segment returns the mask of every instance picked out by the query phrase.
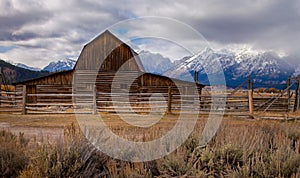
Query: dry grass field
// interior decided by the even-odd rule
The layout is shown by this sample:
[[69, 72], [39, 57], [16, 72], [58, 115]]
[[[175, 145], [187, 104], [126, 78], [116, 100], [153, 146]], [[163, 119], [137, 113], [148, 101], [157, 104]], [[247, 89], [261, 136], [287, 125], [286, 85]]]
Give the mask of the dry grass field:
[[[7, 177], [300, 177], [300, 121], [251, 120], [246, 117], [238, 117], [226, 116], [222, 121], [221, 126], [212, 141], [205, 147], [200, 148], [198, 145], [201, 133], [207, 120], [206, 116], [200, 116], [193, 132], [185, 143], [172, 153], [160, 159], [148, 162], [135, 163], [112, 159], [94, 148], [85, 138], [79, 129], [74, 115], [7, 115], [1, 114], [0, 119], [0, 177]], [[167, 115], [151, 128], [140, 128], [132, 126], [119, 119], [117, 115], [105, 114], [102, 118], [114, 133], [129, 140], [140, 141], [149, 141], [160, 137], [172, 128], [177, 119], [178, 115]]]

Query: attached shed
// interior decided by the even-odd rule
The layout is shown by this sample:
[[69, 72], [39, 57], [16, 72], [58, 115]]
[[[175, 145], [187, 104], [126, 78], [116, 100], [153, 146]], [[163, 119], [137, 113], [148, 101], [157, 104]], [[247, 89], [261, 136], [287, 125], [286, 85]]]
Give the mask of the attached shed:
[[[113, 81], [117, 80], [113, 86], [119, 88], [118, 92], [129, 91], [132, 93], [139, 93], [143, 92], [154, 93], [166, 93], [169, 87], [175, 88], [178, 91], [174, 82], [179, 83], [185, 86], [188, 92], [188, 87], [195, 86], [195, 83], [174, 79], [171, 79], [167, 77], [149, 73], [145, 73], [144, 69], [137, 53], [132, 48], [108, 31], [105, 31], [89, 43], [85, 45], [79, 57], [75, 66], [72, 70], [54, 73], [47, 76], [26, 81], [20, 82], [15, 84], [17, 88], [21, 89], [22, 86], [26, 85], [27, 91], [28, 94], [51, 93], [72, 93], [72, 91], [86, 90], [89, 93], [95, 84], [97, 92], [110, 93], [112, 88]], [[28, 97], [27, 102], [31, 103], [48, 102], [55, 102], [59, 101], [72, 102], [72, 97], [64, 97], [58, 96], [54, 99], [52, 98], [31, 96], [33, 97]], [[196, 83], [197, 88], [200, 93], [204, 85]], [[76, 88], [74, 88], [74, 82], [76, 82]], [[93, 76], [95, 80], [90, 80]]]
[[[24, 85], [26, 86], [26, 93], [29, 94], [55, 94], [72, 93], [72, 82], [73, 78], [74, 70], [67, 70], [69, 71], [64, 71], [53, 73], [47, 76], [37, 78], [17, 83], [15, 85], [16, 90], [21, 91]], [[70, 102], [72, 101], [72, 97], [68, 96], [69, 97], [52, 97], [50, 101], [47, 97], [28, 96], [27, 99], [27, 103], [48, 102], [56, 102], [57, 100], [66, 102]]]

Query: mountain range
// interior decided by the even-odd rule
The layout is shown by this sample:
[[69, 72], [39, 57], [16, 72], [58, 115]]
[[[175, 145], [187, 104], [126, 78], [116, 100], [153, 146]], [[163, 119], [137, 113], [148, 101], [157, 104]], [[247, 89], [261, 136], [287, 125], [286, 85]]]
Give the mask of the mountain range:
[[148, 72], [155, 74], [162, 74], [166, 71], [169, 70], [170, 66], [172, 66], [174, 65], [170, 59], [162, 56], [161, 54], [157, 53], [152, 53], [148, 51], [141, 51], [140, 53], [139, 51], [139, 56], [145, 70]]
[[[146, 72], [153, 73], [179, 79], [186, 80], [188, 75], [192, 76], [191, 80], [196, 70], [198, 73], [198, 82], [209, 86], [211, 84], [209, 78], [218, 79], [212, 84], [223, 84], [220, 76], [224, 74], [227, 87], [235, 88], [246, 80], [249, 75], [255, 80], [257, 87], [268, 87], [269, 84], [284, 84], [289, 76], [295, 76], [300, 75], [300, 66], [295, 68], [289, 65], [283, 58], [272, 52], [257, 52], [246, 48], [242, 49], [228, 49], [214, 50], [210, 48], [206, 48], [193, 56], [187, 56], [178, 60], [172, 61], [158, 53], [154, 53], [147, 51], [143, 51], [139, 52], [139, 55]], [[42, 69], [28, 66], [20, 63], [15, 64], [11, 64], [10, 69], [16, 67], [22, 71], [21, 69], [26, 69], [28, 75], [18, 75], [12, 75], [9, 71], [6, 75], [13, 76], [10, 81], [14, 82], [45, 75], [51, 72], [54, 72], [72, 69], [77, 61], [70, 59], [64, 59], [50, 63]], [[5, 61], [1, 61], [2, 70], [10, 65], [7, 64], [4, 65]]]
[[76, 61], [71, 59], [62, 59], [64, 60], [59, 60], [54, 62], [50, 62], [48, 65], [43, 68], [39, 68], [31, 67], [21, 63], [14, 63], [10, 61], [8, 61], [0, 60], [1, 73], [3, 73], [5, 77], [5, 83], [9, 84], [27, 80], [48, 75], [53, 72], [57, 72], [60, 71], [73, 69], [74, 65], [75, 65]]
[[[198, 81], [203, 84], [210, 85], [209, 78], [214, 80], [213, 84], [223, 84], [225, 83], [221, 80], [224, 73], [226, 84], [228, 86], [234, 88], [238, 86], [246, 80], [249, 75], [255, 80], [257, 87], [268, 87], [268, 85], [280, 84], [284, 84], [289, 76], [294, 76], [300, 74], [300, 66], [297, 70], [291, 66], [283, 59], [276, 54], [271, 52], [259, 52], [248, 49], [230, 49], [214, 50], [210, 48], [206, 48], [193, 56], [188, 56], [176, 62], [167, 61], [163, 56], [159, 57], [156, 53], [156, 65], [152, 65], [151, 58], [145, 58], [141, 60], [147, 72], [151, 72], [155, 71], [159, 74], [174, 78], [184, 79], [188, 78], [187, 76], [193, 76], [195, 71], [198, 71]], [[159, 60], [166, 62], [169, 67], [164, 66], [162, 71]], [[191, 80], [194, 77], [189, 77]]]
[[50, 62], [48, 65], [43, 68], [31, 67], [21, 63], [15, 63], [11, 61], [5, 61], [12, 64], [18, 67], [19, 67], [30, 70], [35, 71], [42, 71], [55, 72], [67, 70], [73, 69], [74, 65], [76, 64], [76, 60], [65, 58], [67, 59], [63, 59], [56, 61]]
[[14, 63], [10, 62], [11, 64], [21, 68], [27, 69], [33, 71], [41, 71], [42, 69], [35, 67], [31, 67], [21, 63]]
[[4, 75], [0, 75], [1, 77], [1, 84], [5, 83], [8, 84], [14, 83], [22, 81], [31, 79], [48, 75], [50, 73], [47, 71], [35, 71], [31, 70], [16, 66], [3, 60], [0, 60], [0, 68], [1, 66], [0, 72]]
[[47, 66], [42, 69], [44, 71], [55, 72], [67, 70], [73, 69], [74, 65], [75, 67], [76, 61], [76, 60], [69, 59], [65, 58], [67, 59], [57, 60], [59, 61], [50, 62]]

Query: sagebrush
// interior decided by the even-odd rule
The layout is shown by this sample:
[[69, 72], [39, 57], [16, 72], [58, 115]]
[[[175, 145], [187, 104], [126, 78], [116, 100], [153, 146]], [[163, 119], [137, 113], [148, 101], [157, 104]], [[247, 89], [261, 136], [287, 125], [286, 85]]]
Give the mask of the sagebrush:
[[[300, 177], [300, 131], [298, 122], [256, 121], [228, 119], [224, 119], [222, 125], [213, 139], [206, 147], [197, 147], [205, 121], [198, 122], [193, 133], [185, 143], [172, 153], [160, 159], [149, 162], [135, 163], [113, 159], [102, 153], [91, 145], [79, 130], [75, 124], [65, 128], [64, 138], [59, 139], [54, 143], [46, 142], [40, 145], [33, 142], [29, 143], [23, 134], [15, 135], [6, 130], [0, 133], [0, 142], [1, 177], [182, 177], [296, 177]], [[151, 130], [152, 134], [147, 130], [148, 137], [145, 133], [143, 140], [156, 138], [156, 136], [170, 128], [165, 125]], [[118, 125], [118, 129], [114, 131], [117, 134], [127, 134], [132, 138], [132, 134], [137, 133], [136, 129], [130, 130], [129, 128]]]

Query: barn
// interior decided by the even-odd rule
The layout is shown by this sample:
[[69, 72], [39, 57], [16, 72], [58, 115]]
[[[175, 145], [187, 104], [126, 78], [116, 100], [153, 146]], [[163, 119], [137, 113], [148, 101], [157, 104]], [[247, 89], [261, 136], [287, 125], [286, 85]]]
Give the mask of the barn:
[[[196, 90], [201, 94], [201, 91], [204, 86], [202, 84], [175, 79], [145, 72], [139, 56], [130, 46], [119, 39], [109, 31], [105, 31], [86, 45], [84, 47], [78, 59], [74, 69], [50, 74], [50, 75], [17, 83], [14, 84], [17, 90], [26, 90], [27, 97], [26, 102], [29, 107], [48, 103], [57, 103], [58, 106], [65, 102], [65, 105], [72, 104], [72, 93], [77, 92], [84, 93], [84, 92], [88, 93], [95, 90], [97, 94], [97, 100], [104, 100], [101, 98], [101, 94], [114, 92], [115, 93], [168, 93], [171, 87], [173, 93], [178, 93], [180, 91], [193, 94], [194, 90], [190, 88], [196, 86]], [[101, 106], [101, 101], [99, 101], [96, 105]]]

